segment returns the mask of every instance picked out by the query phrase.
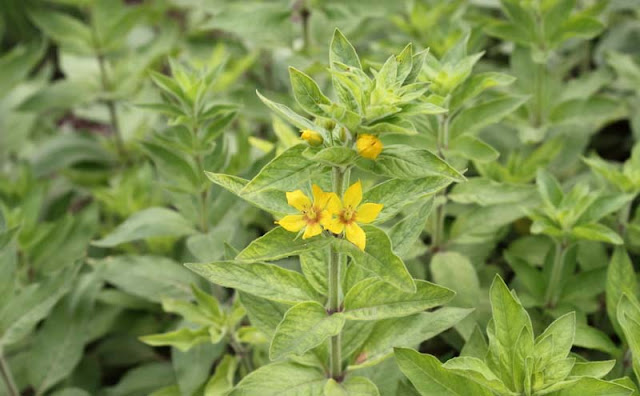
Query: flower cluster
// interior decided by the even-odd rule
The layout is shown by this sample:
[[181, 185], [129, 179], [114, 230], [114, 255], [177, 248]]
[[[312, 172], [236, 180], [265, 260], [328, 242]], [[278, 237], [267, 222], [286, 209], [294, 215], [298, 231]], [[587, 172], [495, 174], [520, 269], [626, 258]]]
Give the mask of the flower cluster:
[[286, 193], [288, 204], [298, 210], [300, 214], [286, 215], [276, 223], [291, 232], [303, 232], [302, 238], [306, 239], [321, 234], [324, 229], [338, 235], [343, 235], [360, 249], [364, 251], [366, 244], [366, 235], [364, 231], [357, 223], [364, 224], [373, 222], [383, 208], [383, 204], [371, 203], [361, 204], [362, 198], [362, 188], [360, 180], [349, 187], [345, 192], [342, 201], [334, 192], [325, 192], [318, 186], [314, 184], [312, 188], [313, 201], [300, 190]]

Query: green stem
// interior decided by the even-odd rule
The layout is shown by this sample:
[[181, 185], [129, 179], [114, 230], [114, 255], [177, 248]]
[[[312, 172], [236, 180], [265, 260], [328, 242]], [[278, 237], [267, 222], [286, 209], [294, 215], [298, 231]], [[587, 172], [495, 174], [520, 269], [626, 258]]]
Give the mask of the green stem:
[[555, 307], [560, 294], [559, 292], [563, 269], [564, 261], [564, 256], [567, 247], [565, 240], [555, 240], [555, 253], [551, 276], [546, 292], [545, 298], [546, 306], [550, 308]]
[[236, 355], [240, 357], [241, 363], [245, 369], [247, 374], [251, 373], [254, 369], [253, 362], [251, 361], [251, 357], [249, 353], [241, 344], [241, 343], [236, 340], [234, 336], [230, 336], [230, 344]]
[[[444, 226], [445, 214], [446, 190], [443, 189], [436, 194], [436, 203], [437, 205], [432, 216], [432, 252], [435, 252], [440, 249], [444, 242]], [[444, 160], [446, 160], [445, 152], [448, 148], [449, 142], [449, 113], [444, 113], [441, 118], [438, 129], [437, 138], [437, 145], [439, 156]], [[439, 196], [444, 198], [443, 202], [438, 204], [438, 200]], [[447, 97], [445, 103], [448, 108], [449, 97]]]
[[627, 229], [631, 212], [632, 205], [632, 201], [629, 201], [623, 208], [619, 215], [618, 220], [618, 228], [622, 238], [625, 239]]
[[307, 6], [306, 1], [301, 8], [300, 15], [302, 20], [303, 40], [303, 52], [308, 54], [310, 47], [310, 36], [309, 21], [311, 13]]
[[546, 65], [543, 63], [538, 63], [535, 67], [535, 82], [534, 105], [533, 119], [532, 122], [533, 126], [538, 127], [542, 126], [544, 122], [543, 100], [544, 92], [544, 82], [546, 75]]
[[0, 373], [3, 379], [4, 383], [9, 396], [19, 396], [20, 394], [15, 382], [13, 375], [9, 366], [4, 356], [4, 352], [0, 349]]
[[[331, 245], [330, 250], [329, 275], [328, 284], [328, 311], [330, 315], [340, 311], [340, 279], [342, 260], [342, 255]], [[340, 333], [335, 336], [332, 336], [330, 340], [330, 374], [333, 379], [340, 382], [343, 376], [342, 366], [341, 345], [341, 335]], [[333, 189], [340, 199], [342, 198], [345, 182], [348, 177], [348, 172], [339, 167], [334, 167], [332, 174]]]

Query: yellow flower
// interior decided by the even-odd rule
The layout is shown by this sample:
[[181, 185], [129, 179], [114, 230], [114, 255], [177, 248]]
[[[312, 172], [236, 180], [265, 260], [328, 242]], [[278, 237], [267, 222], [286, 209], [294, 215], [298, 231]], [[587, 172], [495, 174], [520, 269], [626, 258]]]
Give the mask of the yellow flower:
[[319, 133], [312, 130], [305, 129], [307, 130], [301, 130], [301, 138], [306, 141], [309, 145], [314, 146], [318, 146], [323, 143], [323, 138]]
[[357, 223], [367, 224], [375, 220], [382, 209], [384, 205], [375, 203], [369, 203], [359, 204], [362, 200], [362, 188], [360, 180], [349, 187], [345, 193], [341, 203], [339, 200], [330, 202], [329, 207], [329, 211], [336, 215], [325, 227], [335, 234], [339, 234], [345, 231], [345, 235], [348, 240], [364, 251], [366, 244], [366, 235], [364, 231]]
[[356, 147], [358, 152], [362, 157], [370, 159], [376, 159], [381, 152], [382, 152], [383, 146], [382, 142], [376, 136], [369, 134], [362, 134], [358, 136], [356, 143]]
[[303, 240], [317, 235], [321, 233], [331, 219], [331, 214], [327, 207], [335, 205], [334, 201], [339, 201], [338, 197], [333, 193], [324, 192], [320, 187], [314, 184], [312, 187], [313, 202], [300, 190], [286, 193], [288, 204], [301, 212], [301, 214], [291, 215], [287, 215], [275, 223], [278, 224], [288, 231], [295, 232], [299, 232], [304, 228]]

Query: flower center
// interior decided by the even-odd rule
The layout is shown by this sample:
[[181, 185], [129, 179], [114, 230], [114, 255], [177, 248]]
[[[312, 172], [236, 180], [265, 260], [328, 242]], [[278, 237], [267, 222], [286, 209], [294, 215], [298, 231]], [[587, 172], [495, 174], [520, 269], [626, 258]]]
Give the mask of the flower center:
[[315, 206], [311, 206], [302, 211], [304, 218], [305, 222], [310, 225], [315, 224], [320, 222], [322, 217], [322, 213], [321, 209]]
[[342, 210], [339, 216], [340, 221], [344, 224], [350, 224], [356, 221], [356, 213], [355, 209], [350, 206], [348, 206]]

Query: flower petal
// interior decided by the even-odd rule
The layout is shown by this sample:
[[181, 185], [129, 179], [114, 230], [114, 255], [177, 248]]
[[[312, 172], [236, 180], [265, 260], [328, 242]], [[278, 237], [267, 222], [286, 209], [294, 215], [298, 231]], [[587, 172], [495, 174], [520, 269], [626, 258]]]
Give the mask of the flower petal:
[[310, 238], [314, 236], [319, 235], [323, 230], [320, 224], [316, 223], [308, 225], [307, 226], [304, 233], [302, 238], [305, 239]]
[[323, 191], [318, 185], [314, 184], [312, 186], [313, 204], [317, 207], [324, 209], [327, 203], [327, 202], [330, 198], [330, 194], [326, 192]]
[[346, 207], [350, 206], [355, 209], [360, 203], [362, 199], [362, 189], [361, 182], [359, 181], [349, 187], [344, 194], [343, 201], [344, 206]]
[[322, 221], [322, 226], [326, 229], [330, 231], [335, 234], [341, 234], [344, 229], [344, 224], [337, 218], [330, 217]]
[[286, 193], [287, 201], [289, 205], [295, 208], [300, 211], [303, 211], [311, 207], [311, 202], [309, 198], [300, 190], [294, 190], [296, 191]]
[[384, 206], [382, 204], [372, 203], [367, 203], [360, 205], [357, 209], [356, 217], [356, 221], [362, 223], [369, 223], [375, 220]]
[[303, 215], [288, 215], [276, 222], [286, 230], [292, 232], [297, 232], [301, 230], [306, 224], [305, 220]]
[[343, 207], [342, 203], [338, 197], [336, 193], [330, 192], [332, 193], [327, 193], [328, 198], [327, 201], [325, 208], [331, 215], [335, 215], [341, 212], [343, 208]]
[[351, 223], [346, 226], [346, 239], [353, 243], [359, 248], [363, 251], [365, 250], [366, 242], [366, 235], [363, 229], [355, 223]]

